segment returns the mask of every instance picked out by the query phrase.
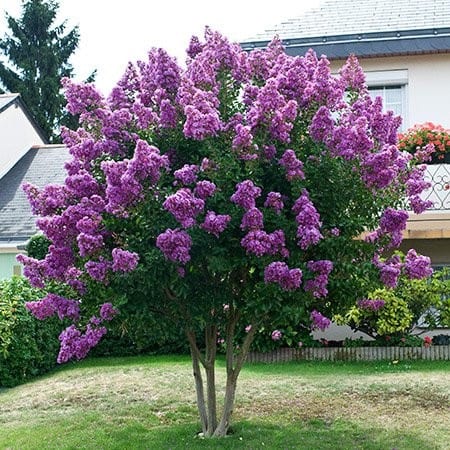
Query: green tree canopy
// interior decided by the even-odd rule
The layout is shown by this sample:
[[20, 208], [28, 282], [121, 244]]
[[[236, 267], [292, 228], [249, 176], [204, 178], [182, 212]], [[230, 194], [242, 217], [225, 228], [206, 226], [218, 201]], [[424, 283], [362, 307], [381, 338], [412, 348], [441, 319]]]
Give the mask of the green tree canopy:
[[0, 39], [0, 51], [2, 56], [6, 57], [6, 61], [0, 62], [0, 90], [20, 93], [25, 103], [44, 132], [51, 140], [55, 140], [55, 131], [65, 115], [65, 100], [61, 90], [61, 78], [71, 76], [74, 70], [68, 60], [77, 47], [79, 40], [79, 28], [75, 27], [66, 33], [66, 22], [56, 25], [54, 24], [59, 6], [56, 1], [34, 0], [24, 1], [21, 18], [15, 18], [7, 14], [7, 21], [10, 32]]

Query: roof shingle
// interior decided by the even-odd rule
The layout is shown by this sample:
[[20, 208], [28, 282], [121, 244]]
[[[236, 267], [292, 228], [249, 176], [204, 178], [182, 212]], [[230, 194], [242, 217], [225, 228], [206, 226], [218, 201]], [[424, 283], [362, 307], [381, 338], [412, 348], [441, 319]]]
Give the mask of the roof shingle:
[[366, 33], [444, 28], [450, 27], [450, 1], [445, 0], [324, 0], [318, 8], [311, 9], [299, 17], [289, 19], [274, 27], [245, 40], [246, 42], [263, 41], [270, 41], [277, 33], [282, 40], [303, 37], [320, 37]]
[[32, 215], [30, 206], [22, 188], [23, 182], [29, 182], [41, 188], [50, 183], [63, 184], [66, 175], [63, 163], [69, 159], [69, 154], [67, 148], [61, 145], [49, 145], [30, 149], [0, 181], [0, 241], [25, 241], [36, 232], [35, 221], [36, 217]]

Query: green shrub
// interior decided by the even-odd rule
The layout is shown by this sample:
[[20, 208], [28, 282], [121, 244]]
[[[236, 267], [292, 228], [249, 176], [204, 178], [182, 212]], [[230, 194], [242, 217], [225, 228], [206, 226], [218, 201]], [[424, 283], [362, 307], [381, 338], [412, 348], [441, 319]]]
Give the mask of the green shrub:
[[25, 308], [25, 302], [36, 300], [42, 297], [43, 293], [39, 290], [31, 287], [26, 279], [21, 277], [14, 277], [7, 280], [0, 281], [0, 387], [11, 387], [21, 383], [33, 377], [44, 373], [55, 367], [59, 345], [58, 336], [61, 330], [61, 324], [57, 318], [44, 321], [40, 321], [34, 318]]
[[188, 354], [189, 350], [187, 340], [182, 326], [175, 326], [172, 322], [158, 314], [154, 313], [147, 308], [133, 309], [128, 303], [119, 308], [120, 313], [111, 323], [108, 327], [108, 331], [101, 341], [92, 351], [92, 355], [99, 356], [123, 356], [149, 354], [177, 354], [181, 353]]
[[26, 251], [28, 256], [41, 260], [44, 259], [48, 252], [48, 249], [51, 243], [48, 238], [41, 234], [34, 234], [29, 240], [26, 247]]

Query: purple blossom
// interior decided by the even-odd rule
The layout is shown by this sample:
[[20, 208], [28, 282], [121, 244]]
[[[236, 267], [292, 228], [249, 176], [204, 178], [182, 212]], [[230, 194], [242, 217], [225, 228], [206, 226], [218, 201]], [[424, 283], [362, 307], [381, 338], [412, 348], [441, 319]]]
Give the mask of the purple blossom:
[[273, 282], [279, 284], [283, 290], [287, 291], [291, 291], [299, 288], [301, 284], [302, 278], [302, 272], [299, 268], [290, 269], [285, 262], [271, 262], [265, 269], [264, 274], [264, 279], [266, 283]]
[[428, 277], [432, 275], [433, 271], [431, 267], [431, 261], [429, 257], [421, 255], [418, 255], [414, 249], [410, 249], [407, 253], [405, 260], [404, 267], [404, 271], [407, 277], [411, 279], [420, 279]]
[[113, 319], [116, 314], [117, 316], [118, 310], [110, 303], [105, 303], [101, 306], [100, 310], [100, 314], [101, 320], [105, 321], [109, 321]]
[[308, 192], [304, 189], [300, 197], [297, 199], [292, 208], [293, 211], [296, 215], [296, 221], [298, 225], [297, 232], [298, 244], [304, 251], [311, 246], [317, 244], [323, 236], [320, 232], [321, 223], [319, 214], [309, 198]]
[[204, 222], [199, 226], [208, 233], [212, 234], [218, 237], [226, 228], [232, 217], [228, 215], [219, 215], [212, 211], [207, 211]]
[[262, 229], [264, 225], [263, 224], [263, 214], [258, 208], [254, 207], [249, 209], [244, 213], [240, 227], [243, 230], [253, 230]]
[[108, 271], [111, 269], [111, 263], [107, 261], [101, 256], [98, 261], [87, 261], [84, 266], [87, 272], [91, 278], [102, 283], [106, 283], [107, 279], [106, 279]]
[[96, 346], [103, 336], [107, 331], [105, 327], [95, 327], [88, 323], [85, 333], [83, 334], [77, 329], [75, 325], [71, 325], [62, 332], [59, 337], [60, 343], [60, 350], [56, 361], [61, 364], [66, 362], [73, 358], [80, 359], [84, 358], [93, 347]]
[[139, 256], [137, 253], [128, 251], [127, 250], [123, 250], [119, 248], [114, 248], [112, 251], [112, 270], [115, 272], [130, 272], [134, 270], [137, 266], [139, 260]]
[[255, 207], [255, 200], [260, 196], [262, 191], [259, 187], [255, 186], [251, 180], [245, 180], [237, 184], [235, 193], [231, 196], [230, 200], [234, 203], [243, 208], [247, 210]]
[[414, 213], [416, 214], [420, 214], [422, 213], [433, 206], [433, 202], [429, 200], [424, 200], [420, 198], [421, 197], [417, 195], [409, 198], [410, 206]]
[[103, 248], [104, 243], [102, 235], [96, 234], [98, 235], [93, 235], [84, 233], [80, 233], [77, 238], [77, 242], [80, 254], [81, 257], [93, 255], [95, 253], [99, 250]]
[[174, 174], [175, 178], [180, 181], [183, 185], [187, 185], [195, 183], [197, 180], [197, 172], [199, 171], [199, 167], [196, 165], [191, 165], [185, 164], [182, 168], [175, 171]]
[[315, 310], [313, 310], [310, 315], [311, 323], [312, 321], [311, 328], [313, 330], [318, 330], [316, 329], [323, 331], [331, 325], [331, 320], [324, 316], [319, 312]]
[[297, 179], [303, 179], [305, 178], [303, 170], [303, 164], [296, 156], [294, 150], [288, 149], [284, 153], [281, 159], [279, 160], [279, 164], [286, 169], [286, 178], [290, 181]]
[[357, 306], [361, 309], [367, 310], [370, 311], [377, 311], [385, 306], [385, 301], [381, 299], [361, 299], [357, 301]]
[[392, 288], [396, 287], [401, 273], [402, 265], [401, 261], [398, 255], [395, 255], [385, 261], [380, 260], [378, 257], [375, 257], [373, 261], [375, 266], [379, 269], [380, 273], [380, 279], [385, 286]]
[[274, 330], [271, 335], [272, 340], [275, 341], [279, 341], [282, 337], [282, 332], [279, 330]]
[[284, 206], [284, 204], [282, 200], [282, 195], [278, 192], [269, 192], [267, 196], [266, 200], [263, 207], [274, 209], [278, 215], [280, 213]]
[[194, 189], [194, 195], [198, 198], [205, 200], [210, 197], [213, 196], [216, 190], [216, 186], [213, 182], [205, 180], [202, 180], [197, 183], [195, 188]]
[[190, 189], [184, 188], [178, 190], [175, 194], [168, 196], [163, 204], [163, 207], [172, 214], [181, 225], [186, 228], [192, 227], [196, 223], [195, 218], [203, 209], [205, 204], [204, 200], [195, 197]]
[[177, 229], [174, 230], [168, 229], [158, 236], [156, 242], [157, 247], [162, 251], [166, 259], [184, 264], [186, 264], [190, 259], [190, 254], [189, 254], [192, 244], [192, 240], [190, 236], [186, 231]]
[[315, 278], [305, 281], [304, 287], [305, 291], [312, 292], [313, 296], [317, 298], [324, 297], [328, 296], [327, 284], [328, 286], [328, 277], [331, 272], [333, 268], [333, 263], [328, 260], [319, 260], [317, 261], [309, 261], [307, 266], [310, 271], [315, 273]]
[[405, 228], [406, 230], [406, 223], [409, 216], [407, 212], [402, 210], [396, 210], [392, 208], [387, 208], [380, 219], [380, 230], [382, 234], [390, 234], [391, 238], [391, 245], [394, 247], [398, 247], [403, 239], [402, 233]]
[[241, 246], [246, 250], [247, 254], [253, 254], [258, 256], [279, 254], [284, 257], [288, 257], [289, 253], [285, 246], [285, 238], [283, 230], [277, 230], [271, 233], [267, 233], [262, 230], [250, 230], [241, 241]]
[[356, 56], [350, 55], [347, 60], [345, 64], [341, 69], [339, 73], [341, 78], [341, 82], [345, 88], [354, 91], [364, 91], [366, 88], [365, 75], [360, 65]]
[[336, 227], [334, 227], [330, 230], [330, 234], [333, 236], [338, 237], [340, 234], [340, 229]]
[[55, 294], [49, 293], [42, 299], [38, 301], [26, 302], [25, 305], [28, 310], [39, 320], [43, 320], [56, 314], [57, 314], [60, 320], [61, 320], [67, 317], [74, 321], [78, 320], [80, 315], [79, 302], [75, 300], [68, 299], [64, 297]]

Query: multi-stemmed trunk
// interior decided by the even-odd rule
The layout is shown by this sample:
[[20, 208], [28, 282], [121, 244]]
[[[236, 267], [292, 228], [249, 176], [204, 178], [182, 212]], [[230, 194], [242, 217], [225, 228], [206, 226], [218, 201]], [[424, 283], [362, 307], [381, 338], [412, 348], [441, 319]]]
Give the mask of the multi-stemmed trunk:
[[[238, 376], [246, 359], [254, 334], [253, 326], [249, 331], [238, 353], [234, 354], [234, 334], [238, 317], [234, 315], [228, 321], [225, 338], [226, 348], [226, 386], [223, 407], [218, 420], [215, 374], [215, 365], [217, 350], [217, 326], [213, 325], [208, 326], [205, 332], [205, 351], [203, 355], [197, 345], [195, 334], [192, 330], [187, 330], [186, 334], [190, 345], [197, 399], [197, 403], [203, 435], [207, 437], [221, 437], [226, 435], [229, 427], [234, 404]], [[201, 367], [204, 369], [206, 381], [206, 396], [205, 389]]]

